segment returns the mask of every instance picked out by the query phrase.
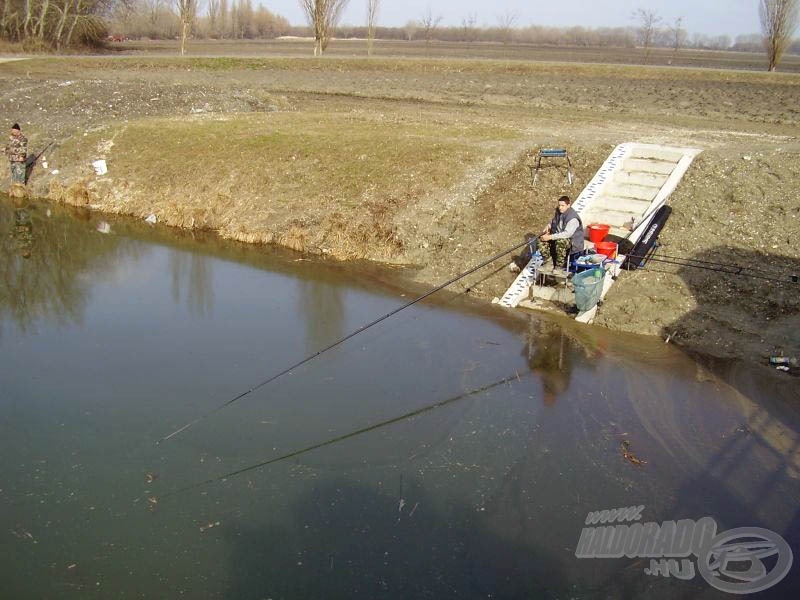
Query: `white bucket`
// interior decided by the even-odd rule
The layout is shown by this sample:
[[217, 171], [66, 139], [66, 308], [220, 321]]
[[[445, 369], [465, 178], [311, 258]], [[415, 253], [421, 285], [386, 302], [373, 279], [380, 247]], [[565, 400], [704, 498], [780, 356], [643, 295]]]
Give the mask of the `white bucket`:
[[91, 163], [97, 175], [105, 175], [108, 171], [107, 166], [105, 160], [99, 159], [101, 160], [96, 160]]

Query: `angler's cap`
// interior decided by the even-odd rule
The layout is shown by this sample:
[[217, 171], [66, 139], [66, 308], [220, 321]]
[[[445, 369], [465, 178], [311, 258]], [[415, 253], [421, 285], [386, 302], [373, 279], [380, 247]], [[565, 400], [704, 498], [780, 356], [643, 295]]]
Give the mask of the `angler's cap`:
[[17, 130], [19, 131], [21, 129], [18, 123], [14, 123], [11, 128], [13, 130]]

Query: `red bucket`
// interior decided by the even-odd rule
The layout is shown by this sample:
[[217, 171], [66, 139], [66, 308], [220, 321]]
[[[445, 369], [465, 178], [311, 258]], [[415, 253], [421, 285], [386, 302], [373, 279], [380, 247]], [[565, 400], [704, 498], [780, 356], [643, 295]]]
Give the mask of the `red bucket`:
[[595, 244], [603, 241], [609, 232], [610, 230], [610, 226], [606, 224], [594, 223], [588, 226], [588, 230], [589, 240]]
[[618, 244], [613, 242], [596, 242], [595, 245], [595, 249], [597, 253], [605, 255], [610, 259], [616, 258], [618, 249]]

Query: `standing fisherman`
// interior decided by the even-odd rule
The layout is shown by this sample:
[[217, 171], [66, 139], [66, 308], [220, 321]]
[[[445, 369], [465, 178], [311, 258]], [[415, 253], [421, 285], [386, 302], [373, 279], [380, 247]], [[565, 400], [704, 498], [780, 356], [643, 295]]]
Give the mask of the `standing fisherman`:
[[5, 148], [5, 153], [10, 162], [11, 178], [12, 184], [25, 185], [25, 163], [27, 156], [27, 138], [21, 131], [19, 124], [15, 123], [11, 126], [11, 131], [8, 143]]

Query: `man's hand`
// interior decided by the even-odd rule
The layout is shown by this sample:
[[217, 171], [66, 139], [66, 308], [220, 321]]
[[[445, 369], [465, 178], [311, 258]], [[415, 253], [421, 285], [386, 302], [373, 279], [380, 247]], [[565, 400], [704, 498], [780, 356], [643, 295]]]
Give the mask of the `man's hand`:
[[551, 237], [551, 235], [546, 233], [541, 236], [540, 237], [541, 240], [547, 242], [545, 241], [550, 241]]

